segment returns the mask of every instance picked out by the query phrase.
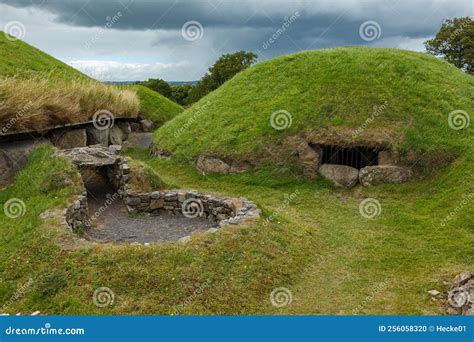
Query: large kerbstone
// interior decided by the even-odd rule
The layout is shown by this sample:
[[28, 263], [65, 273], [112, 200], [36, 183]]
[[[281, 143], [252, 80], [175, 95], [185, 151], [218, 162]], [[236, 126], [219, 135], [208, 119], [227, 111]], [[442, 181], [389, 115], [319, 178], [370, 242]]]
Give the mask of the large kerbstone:
[[204, 173], [213, 173], [228, 174], [230, 169], [230, 166], [226, 163], [220, 159], [213, 157], [206, 156], [200, 155], [197, 161], [197, 168], [203, 172]]
[[68, 149], [78, 147], [83, 147], [87, 145], [87, 138], [86, 131], [83, 127], [82, 129], [65, 130], [57, 133], [53, 132], [51, 139], [52, 143], [59, 149]]
[[24, 141], [9, 143], [4, 143], [0, 144], [0, 188], [5, 186], [9, 184], [14, 178], [16, 174], [20, 169], [24, 167], [27, 161], [28, 156], [37, 145], [43, 141], [41, 140], [28, 140]]
[[303, 171], [306, 177], [313, 178], [316, 174], [316, 173], [320, 166], [322, 158], [323, 152], [319, 145], [315, 145], [314, 147], [310, 146], [306, 140], [298, 136], [291, 136], [286, 139], [285, 144], [289, 146], [293, 153], [297, 154], [300, 162], [303, 168]]
[[344, 165], [328, 164], [322, 164], [318, 171], [322, 176], [332, 181], [336, 186], [347, 187], [352, 187], [357, 184], [359, 175], [359, 170], [355, 168]]
[[124, 142], [123, 146], [126, 148], [132, 147], [148, 149], [151, 146], [153, 138], [152, 133], [145, 133], [133, 132], [129, 134], [129, 136], [127, 142]]
[[109, 135], [109, 140], [111, 145], [121, 145], [123, 140], [124, 140], [124, 133], [121, 128], [116, 125], [114, 125], [114, 126], [110, 128]]
[[377, 166], [369, 166], [361, 169], [359, 173], [359, 179], [360, 183], [364, 186], [370, 186], [382, 184], [387, 183], [401, 183], [409, 181], [413, 176], [412, 172], [409, 168], [397, 166], [387, 165], [379, 165]]
[[87, 145], [95, 145], [99, 144], [106, 147], [109, 145], [109, 136], [110, 132], [109, 128], [103, 128], [99, 129], [92, 125], [86, 128], [87, 140]]

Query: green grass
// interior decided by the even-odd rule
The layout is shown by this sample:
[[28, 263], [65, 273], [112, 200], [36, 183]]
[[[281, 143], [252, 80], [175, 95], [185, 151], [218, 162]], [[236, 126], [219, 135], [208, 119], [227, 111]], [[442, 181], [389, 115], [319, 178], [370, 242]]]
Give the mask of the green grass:
[[[164, 182], [205, 192], [217, 192], [235, 196], [242, 195], [256, 202], [263, 209], [265, 218], [278, 210], [276, 217], [269, 225], [263, 219], [252, 226], [223, 229], [214, 234], [198, 234], [190, 244], [170, 243], [152, 246], [121, 246], [81, 243], [56, 219], [40, 219], [39, 214], [47, 208], [62, 207], [77, 190], [75, 183], [58, 185], [51, 179], [65, 179], [62, 175], [71, 173], [70, 166], [65, 162], [52, 157], [50, 148], [43, 147], [32, 156], [29, 164], [13, 185], [0, 193], [0, 205], [13, 197], [24, 199], [26, 206], [26, 215], [12, 220], [0, 212], [0, 234], [4, 242], [0, 251], [0, 303], [5, 303], [32, 277], [32, 282], [18, 299], [2, 310], [10, 313], [40, 311], [47, 314], [172, 314], [176, 305], [189, 303], [179, 310], [181, 314], [353, 314], [355, 309], [360, 314], [442, 314], [442, 305], [432, 301], [427, 291], [433, 289], [444, 290], [441, 280], [448, 280], [461, 271], [473, 269], [473, 205], [466, 205], [443, 227], [439, 223], [457, 207], [463, 196], [473, 192], [472, 155], [440, 171], [438, 177], [417, 183], [346, 190], [335, 189], [324, 182], [308, 182], [284, 172], [264, 168], [256, 173], [233, 176], [203, 176], [193, 168], [172, 162], [150, 158], [145, 151], [131, 150], [129, 155], [153, 168]], [[371, 220], [359, 215], [360, 196], [375, 197], [382, 205], [381, 215]], [[271, 306], [269, 298], [270, 292], [277, 287], [286, 287], [293, 292], [293, 304], [280, 309]], [[97, 308], [91, 300], [95, 288], [107, 286], [116, 294], [113, 307]], [[291, 193], [298, 194], [287, 206], [282, 204]]]
[[90, 80], [90, 78], [77, 70], [34, 47], [20, 40], [10, 40], [6, 38], [4, 32], [0, 31], [0, 75], [4, 77], [7, 76], [12, 76], [24, 78], [29, 78], [40, 74], [44, 77], [48, 77], [64, 79], [86, 79]]
[[140, 100], [140, 113], [142, 117], [149, 119], [155, 123], [155, 127], [159, 127], [179, 114], [184, 110], [180, 105], [172, 101], [160, 94], [142, 85], [126, 86], [126, 88], [135, 90]]
[[[356, 130], [374, 113], [374, 107], [388, 103], [385, 108], [359, 137], [369, 136], [375, 130], [383, 129], [388, 135], [387, 139], [399, 151], [445, 151], [457, 154], [458, 148], [472, 144], [472, 125], [462, 131], [455, 131], [448, 126], [448, 114], [455, 110], [462, 110], [472, 114], [474, 107], [474, 78], [460, 71], [450, 64], [429, 55], [396, 49], [379, 49], [360, 47], [349, 47], [304, 52], [283, 56], [260, 63], [242, 72], [156, 131], [154, 141], [160, 148], [172, 152], [176, 158], [183, 160], [193, 158], [202, 153], [207, 152], [238, 159], [252, 159], [258, 162], [272, 161], [274, 156], [265, 152], [268, 147], [278, 146], [287, 135], [302, 134], [317, 130]], [[274, 130], [270, 124], [271, 114], [278, 110], [287, 110], [292, 116], [292, 126], [282, 131]], [[175, 133], [181, 131], [179, 139], [174, 139]]]

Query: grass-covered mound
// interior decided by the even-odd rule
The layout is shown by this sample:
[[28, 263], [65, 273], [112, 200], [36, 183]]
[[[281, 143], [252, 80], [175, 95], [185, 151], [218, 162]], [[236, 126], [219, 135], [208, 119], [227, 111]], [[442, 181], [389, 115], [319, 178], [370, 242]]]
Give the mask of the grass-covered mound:
[[141, 85], [133, 85], [128, 88], [135, 90], [140, 100], [140, 115], [145, 118], [149, 119], [155, 123], [155, 127], [159, 127], [179, 114], [184, 110], [180, 105], [167, 98], [159, 93]]
[[19, 40], [9, 40], [4, 33], [0, 31], [0, 128], [8, 127], [6, 134], [24, 130], [35, 130], [40, 131], [53, 126], [86, 122], [92, 120], [96, 112], [100, 110], [108, 110], [116, 117], [137, 117], [139, 110], [139, 101], [134, 91], [119, 88], [109, 85], [105, 85], [88, 77], [71, 67], [35, 48]]
[[[374, 118], [357, 137], [361, 138], [383, 128], [387, 140], [395, 149], [421, 151], [443, 150], [458, 153], [459, 147], [472, 145], [472, 126], [459, 131], [451, 129], [448, 123], [448, 114], [455, 110], [462, 110], [472, 114], [474, 107], [474, 78], [443, 61], [425, 54], [395, 49], [379, 49], [355, 47], [302, 52], [284, 56], [260, 63], [239, 74], [159, 129], [155, 134], [154, 142], [161, 149], [171, 151], [176, 158], [189, 159], [205, 152], [242, 159], [271, 160], [272, 156], [265, 152], [265, 147], [278, 145], [288, 135], [301, 134], [326, 129], [355, 131], [370, 118]], [[282, 130], [274, 129], [271, 124], [272, 113], [280, 110], [287, 111], [291, 116], [291, 126]], [[277, 121], [276, 126], [286, 124]], [[346, 139], [352, 139], [350, 132]]]

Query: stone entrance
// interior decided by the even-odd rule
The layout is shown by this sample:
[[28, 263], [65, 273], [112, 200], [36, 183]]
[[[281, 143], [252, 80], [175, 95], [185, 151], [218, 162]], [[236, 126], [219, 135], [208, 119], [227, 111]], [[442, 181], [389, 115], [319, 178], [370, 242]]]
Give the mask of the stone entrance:
[[361, 146], [351, 147], [345, 147], [330, 145], [321, 146], [323, 152], [322, 159], [322, 164], [331, 164], [344, 165], [358, 169], [365, 168], [363, 167], [378, 165], [378, 150], [368, 147]]
[[243, 198], [236, 198], [203, 194], [193, 190], [154, 189], [148, 192], [144, 192], [132, 185], [132, 180], [135, 175], [127, 158], [119, 156], [104, 146], [91, 146], [60, 151], [59, 154], [70, 158], [80, 170], [84, 183], [84, 193], [68, 208], [66, 220], [73, 231], [82, 235], [87, 239], [100, 242], [145, 243], [152, 243], [190, 238], [191, 232], [207, 230], [213, 231], [226, 225], [235, 225], [260, 217], [260, 210], [251, 202]]

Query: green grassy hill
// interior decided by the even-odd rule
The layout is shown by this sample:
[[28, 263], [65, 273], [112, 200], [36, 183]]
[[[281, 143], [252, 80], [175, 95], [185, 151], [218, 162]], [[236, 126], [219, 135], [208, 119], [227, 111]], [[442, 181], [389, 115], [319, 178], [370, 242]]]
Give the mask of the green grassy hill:
[[[361, 134], [361, 139], [376, 129], [384, 129], [395, 148], [424, 151], [441, 150], [456, 152], [461, 147], [472, 143], [472, 126], [460, 131], [452, 130], [448, 124], [448, 114], [455, 110], [463, 110], [471, 114], [474, 107], [474, 78], [460, 71], [446, 62], [425, 54], [395, 49], [378, 49], [358, 47], [350, 47], [303, 52], [284, 56], [260, 63], [239, 74], [167, 124], [155, 133], [155, 143], [162, 149], [169, 150], [178, 158], [195, 157], [204, 151], [243, 160], [251, 155], [260, 162], [273, 158], [265, 152], [265, 147], [278, 145], [286, 135], [306, 133], [315, 130], [354, 130], [365, 123], [374, 112], [374, 106], [382, 106], [386, 103], [385, 108]], [[288, 129], [275, 130], [271, 124], [272, 112], [284, 110], [291, 114], [292, 124]], [[184, 126], [188, 127], [180, 135], [180, 139], [173, 139], [174, 134]], [[399, 141], [394, 137], [403, 137]]]
[[135, 85], [126, 87], [135, 90], [140, 100], [140, 115], [149, 119], [155, 123], [155, 127], [159, 127], [179, 114], [185, 109], [180, 105], [170, 100], [159, 93], [141, 85]]
[[69, 79], [91, 79], [77, 70], [34, 47], [20, 40], [13, 40], [7, 39], [4, 33], [0, 31], [0, 76], [31, 77], [37, 75], [38, 73], [45, 74], [48, 76]]

